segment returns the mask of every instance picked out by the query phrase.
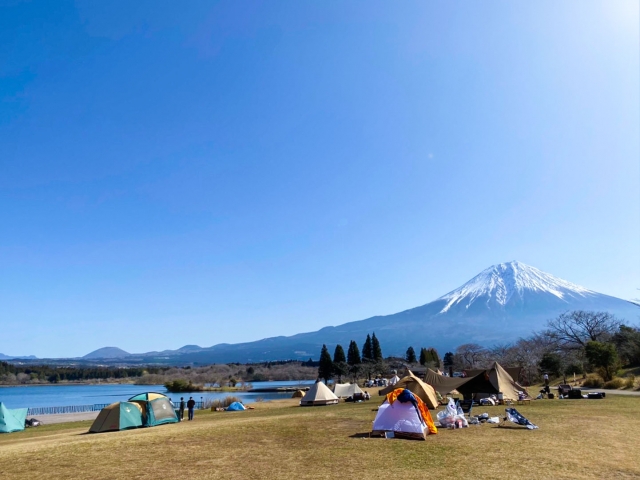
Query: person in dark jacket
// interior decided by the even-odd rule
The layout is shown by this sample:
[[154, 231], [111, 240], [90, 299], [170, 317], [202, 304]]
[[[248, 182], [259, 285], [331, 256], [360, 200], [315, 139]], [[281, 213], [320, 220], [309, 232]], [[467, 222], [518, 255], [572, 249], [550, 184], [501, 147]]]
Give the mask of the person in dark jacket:
[[193, 420], [194, 416], [195, 400], [194, 402], [193, 397], [190, 397], [189, 401], [187, 402], [188, 416], [188, 420]]
[[180, 398], [179, 411], [179, 420], [182, 421], [184, 420], [184, 414], [186, 403], [184, 400], [184, 396]]

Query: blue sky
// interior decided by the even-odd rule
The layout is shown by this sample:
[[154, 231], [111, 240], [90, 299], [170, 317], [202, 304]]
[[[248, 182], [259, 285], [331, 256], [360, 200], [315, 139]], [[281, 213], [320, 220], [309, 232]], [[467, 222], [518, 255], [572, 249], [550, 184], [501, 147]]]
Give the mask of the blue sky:
[[453, 289], [492, 264], [516, 259], [593, 290], [627, 299], [640, 296], [640, 39], [637, 1], [564, 1], [527, 2], [195, 2], [78, 2], [0, 1], [0, 319], [3, 331], [0, 353], [76, 357], [108, 344], [134, 352], [242, 341], [306, 331], [419, 306]]

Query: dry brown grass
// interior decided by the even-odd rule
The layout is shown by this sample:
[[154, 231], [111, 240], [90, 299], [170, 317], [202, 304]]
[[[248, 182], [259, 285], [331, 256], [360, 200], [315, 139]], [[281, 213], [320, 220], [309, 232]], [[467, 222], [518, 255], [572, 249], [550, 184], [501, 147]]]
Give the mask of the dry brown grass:
[[[546, 400], [519, 407], [520, 412], [540, 426], [539, 430], [529, 431], [516, 426], [505, 428], [487, 424], [462, 430], [444, 430], [425, 441], [390, 440], [362, 438], [371, 428], [376, 402], [325, 407], [297, 407], [296, 399], [256, 404], [256, 409], [243, 412], [197, 412], [195, 421], [152, 428], [85, 436], [90, 422], [46, 427], [0, 437], [0, 479], [141, 479], [145, 478], [226, 479], [269, 479], [378, 478], [386, 473], [405, 478], [602, 478], [640, 478], [640, 398], [611, 396], [604, 400]], [[504, 407], [482, 407], [473, 413], [504, 414]]]

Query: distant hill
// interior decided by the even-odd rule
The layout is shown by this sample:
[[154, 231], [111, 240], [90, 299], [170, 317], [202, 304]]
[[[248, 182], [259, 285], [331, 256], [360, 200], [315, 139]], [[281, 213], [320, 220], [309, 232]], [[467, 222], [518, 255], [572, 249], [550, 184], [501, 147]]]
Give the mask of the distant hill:
[[203, 350], [203, 348], [197, 345], [185, 345], [177, 350], [177, 352], [183, 353], [192, 352]]
[[23, 359], [28, 359], [30, 360], [37, 359], [37, 357], [33, 355], [13, 356], [7, 355], [0, 353], [0, 361], [3, 360]]
[[126, 357], [131, 355], [127, 352], [117, 347], [104, 347], [91, 352], [81, 358], [86, 359], [108, 359], [121, 358]]

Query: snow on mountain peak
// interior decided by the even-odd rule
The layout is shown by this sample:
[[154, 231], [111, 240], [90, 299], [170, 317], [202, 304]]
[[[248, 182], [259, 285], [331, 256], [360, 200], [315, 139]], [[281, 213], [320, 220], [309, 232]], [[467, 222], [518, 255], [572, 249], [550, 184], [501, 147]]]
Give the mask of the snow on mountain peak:
[[440, 313], [444, 313], [454, 306], [460, 304], [468, 308], [473, 302], [478, 301], [494, 302], [500, 305], [504, 306], [516, 295], [522, 299], [526, 291], [551, 294], [562, 300], [567, 296], [585, 296], [595, 294], [593, 291], [561, 279], [520, 262], [514, 261], [491, 266], [457, 289], [443, 296], [438, 300], [446, 300], [446, 304]]

